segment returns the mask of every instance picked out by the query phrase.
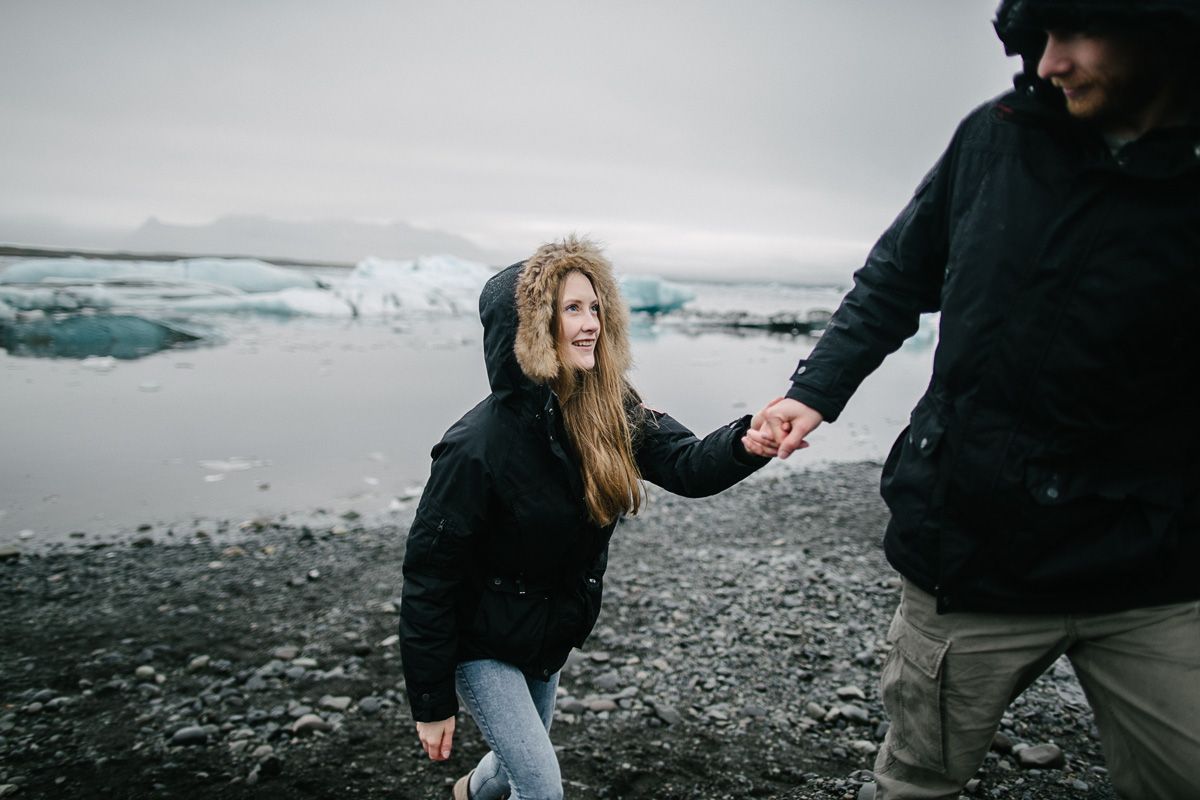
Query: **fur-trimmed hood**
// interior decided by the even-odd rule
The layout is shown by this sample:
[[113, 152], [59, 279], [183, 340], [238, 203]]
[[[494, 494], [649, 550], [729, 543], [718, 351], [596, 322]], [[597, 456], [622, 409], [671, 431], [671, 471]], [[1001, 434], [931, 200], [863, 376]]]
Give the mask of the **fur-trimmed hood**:
[[628, 309], [623, 299], [611, 264], [596, 244], [572, 235], [561, 241], [544, 244], [528, 259], [499, 272], [485, 284], [479, 303], [480, 317], [484, 327], [484, 353], [492, 392], [498, 395], [506, 395], [529, 385], [544, 385], [558, 375], [561, 363], [556, 343], [554, 316], [559, 281], [568, 271], [579, 270], [589, 278], [598, 297], [601, 310], [601, 347], [606, 348], [610, 362], [624, 375], [632, 363], [628, 334], [629, 324]]

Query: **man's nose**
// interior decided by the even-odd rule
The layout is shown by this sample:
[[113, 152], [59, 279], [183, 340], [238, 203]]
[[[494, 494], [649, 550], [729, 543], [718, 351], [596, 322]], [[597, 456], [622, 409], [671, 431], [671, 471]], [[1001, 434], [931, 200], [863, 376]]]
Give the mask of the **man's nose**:
[[1051, 78], [1063, 75], [1070, 71], [1073, 65], [1064, 42], [1053, 33], [1048, 33], [1045, 47], [1038, 64], [1037, 71], [1038, 76], [1047, 80]]

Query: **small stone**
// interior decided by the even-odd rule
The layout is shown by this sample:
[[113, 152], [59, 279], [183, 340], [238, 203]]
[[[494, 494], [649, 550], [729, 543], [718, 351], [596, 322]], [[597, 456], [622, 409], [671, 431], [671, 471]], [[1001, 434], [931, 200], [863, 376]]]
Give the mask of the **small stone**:
[[374, 696], [370, 696], [360, 700], [358, 704], [359, 710], [366, 715], [373, 715], [379, 712], [382, 707], [382, 700]]
[[299, 657], [292, 660], [292, 666], [299, 667], [306, 669], [315, 669], [318, 667], [318, 663], [315, 659], [306, 657]]
[[862, 707], [850, 704], [839, 706], [837, 710], [840, 716], [850, 721], [864, 724], [868, 723], [870, 719], [868, 711]]
[[598, 689], [605, 692], [613, 692], [620, 683], [620, 676], [615, 670], [611, 670], [602, 674], [595, 679], [595, 684]]
[[977, 778], [973, 778], [967, 782], [964, 788], [967, 793], [974, 795], [978, 793], [981, 783], [981, 779]]
[[1022, 767], [1033, 769], [1060, 769], [1065, 766], [1065, 755], [1061, 749], [1053, 744], [1041, 744], [1021, 749], [1016, 755], [1019, 763]]
[[594, 712], [598, 713], [608, 711], [614, 711], [618, 709], [617, 703], [610, 699], [606, 698], [597, 698], [585, 702], [586, 707]]
[[320, 699], [319, 704], [320, 707], [343, 712], [348, 709], [352, 702], [351, 698], [347, 696], [333, 696], [325, 695]]
[[994, 736], [991, 748], [994, 751], [1003, 754], [1012, 753], [1014, 744], [1010, 738], [1004, 733], [998, 731]]
[[322, 718], [315, 714], [305, 714], [295, 721], [291, 727], [291, 732], [295, 734], [305, 734], [315, 732], [327, 732], [332, 730], [332, 726]]
[[210, 657], [206, 655], [202, 655], [194, 658], [188, 663], [187, 668], [188, 672], [193, 672], [205, 669], [210, 664]]
[[751, 704], [744, 707], [739, 712], [741, 717], [747, 718], [758, 719], [766, 717], [768, 713], [768, 711], [765, 707]]
[[261, 760], [273, 755], [274, 755], [274, 748], [268, 744], [263, 744], [258, 747], [251, 753], [251, 757], [257, 760]]
[[1080, 779], [1076, 779], [1071, 782], [1070, 786], [1074, 790], [1085, 793], [1090, 791], [1090, 785], [1086, 782]]
[[611, 656], [607, 652], [599, 651], [588, 654], [589, 658], [594, 662], [599, 663], [605, 663], [611, 660]]
[[291, 661], [297, 657], [300, 651], [298, 647], [289, 645], [278, 647], [272, 651], [272, 657], [284, 661]]
[[242, 753], [249, 745], [249, 741], [244, 739], [234, 741], [229, 744], [229, 749], [232, 754], [237, 755]]
[[0, 798], [11, 796], [17, 792], [19, 788], [16, 784], [4, 784], [0, 786]]
[[27, 529], [21, 530], [18, 534], [18, 538], [22, 540], [26, 540], [30, 539], [34, 537], [34, 530]]
[[805, 706], [805, 714], [811, 718], [819, 720], [825, 718], [827, 711], [821, 706], [814, 702], [808, 702]]
[[135, 675], [139, 680], [152, 680], [155, 676], [155, 671], [153, 667], [148, 665], [143, 665], [136, 668]]
[[200, 726], [188, 726], [178, 730], [171, 736], [170, 745], [175, 746], [189, 746], [206, 744], [208, 739], [208, 730]]
[[577, 714], [581, 714], [588, 709], [586, 705], [579, 700], [574, 698], [567, 697], [557, 702], [557, 706], [562, 713]]
[[382, 640], [378, 643], [380, 647], [392, 647], [399, 643], [399, 635], [393, 634]]
[[864, 692], [860, 687], [852, 685], [847, 685], [837, 689], [836, 694], [839, 699], [848, 700], [846, 699], [865, 700], [866, 696]]

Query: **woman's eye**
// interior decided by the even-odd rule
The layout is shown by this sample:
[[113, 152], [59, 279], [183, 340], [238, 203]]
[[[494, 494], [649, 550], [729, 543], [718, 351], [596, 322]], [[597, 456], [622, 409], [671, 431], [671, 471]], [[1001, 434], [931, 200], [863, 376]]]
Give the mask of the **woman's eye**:
[[600, 313], [600, 306], [597, 304], [593, 304], [592, 309], [591, 309], [593, 313], [598, 314]]
[[578, 304], [572, 303], [566, 306], [564, 310], [569, 311], [577, 311], [579, 308]]

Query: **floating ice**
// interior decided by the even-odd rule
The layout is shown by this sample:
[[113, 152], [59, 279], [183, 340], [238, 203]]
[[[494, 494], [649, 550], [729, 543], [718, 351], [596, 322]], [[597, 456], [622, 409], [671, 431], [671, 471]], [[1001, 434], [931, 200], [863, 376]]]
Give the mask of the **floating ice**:
[[249, 293], [275, 292], [290, 288], [316, 288], [321, 285], [315, 278], [297, 270], [282, 268], [254, 259], [195, 258], [172, 261], [127, 261], [74, 257], [33, 259], [13, 263], [0, 274], [0, 284], [59, 282], [67, 281], [103, 283], [113, 281], [130, 281], [199, 284], [228, 288]]
[[658, 314], [668, 312], [679, 308], [694, 298], [695, 294], [683, 286], [652, 276], [633, 276], [625, 275], [620, 280], [620, 290], [631, 310]]
[[69, 315], [22, 314], [10, 320], [0, 319], [0, 346], [16, 356], [59, 357], [86, 359], [90, 357], [113, 357], [121, 359], [135, 359], [170, 347], [194, 342], [202, 338], [201, 334], [177, 324], [127, 315], [78, 313]]
[[223, 460], [202, 460], [198, 463], [206, 469], [216, 472], [236, 472], [269, 465], [269, 462], [264, 460], [248, 459], [241, 457], [234, 456]]

